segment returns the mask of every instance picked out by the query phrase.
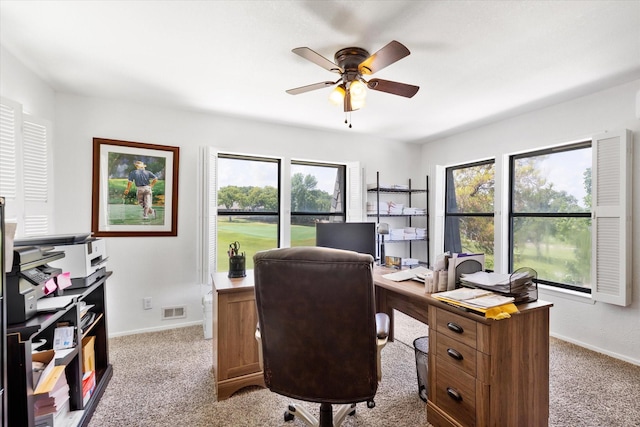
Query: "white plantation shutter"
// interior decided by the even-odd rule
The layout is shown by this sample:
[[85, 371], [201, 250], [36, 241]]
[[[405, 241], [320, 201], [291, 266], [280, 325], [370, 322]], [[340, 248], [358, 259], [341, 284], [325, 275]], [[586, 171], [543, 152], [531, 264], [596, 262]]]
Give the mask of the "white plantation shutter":
[[631, 130], [612, 132], [594, 136], [592, 148], [593, 157], [592, 176], [592, 295], [595, 300], [623, 306], [631, 304], [632, 210], [632, 153], [633, 147]]
[[211, 279], [211, 274], [217, 270], [216, 262], [217, 256], [217, 187], [216, 183], [217, 163], [217, 151], [211, 147], [202, 147], [200, 154], [200, 170], [198, 176], [201, 177], [200, 186], [200, 203], [199, 210], [200, 214], [198, 235], [199, 259], [199, 267], [201, 284], [209, 284]]
[[49, 149], [49, 135], [46, 123], [36, 118], [26, 115], [23, 124], [23, 165], [22, 169], [23, 175], [22, 179], [25, 211], [24, 220], [24, 228], [25, 236], [35, 236], [48, 234], [49, 228], [49, 184], [50, 180]]
[[0, 105], [0, 195], [4, 196], [8, 201], [15, 201], [17, 194], [17, 178], [18, 174], [17, 165], [17, 141], [19, 137], [19, 129], [18, 124], [21, 120], [21, 107], [18, 105], [2, 98]]
[[347, 198], [346, 221], [349, 222], [359, 222], [363, 221], [364, 201], [363, 195], [364, 193], [363, 189], [362, 170], [359, 162], [349, 162], [346, 164], [347, 172], [347, 181], [346, 185], [347, 191]]
[[16, 237], [26, 237], [50, 234], [51, 230], [52, 206], [50, 198], [50, 191], [52, 185], [51, 124], [47, 121], [24, 113], [20, 104], [2, 97], [0, 101], [0, 194], [6, 198], [6, 218], [17, 221]]

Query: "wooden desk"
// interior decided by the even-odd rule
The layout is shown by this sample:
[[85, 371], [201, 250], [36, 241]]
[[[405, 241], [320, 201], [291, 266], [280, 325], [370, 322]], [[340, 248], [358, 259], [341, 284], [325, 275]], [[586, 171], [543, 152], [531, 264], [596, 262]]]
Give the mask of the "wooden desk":
[[226, 399], [241, 388], [252, 385], [264, 387], [263, 373], [259, 365], [259, 355], [255, 332], [258, 320], [255, 303], [254, 282], [253, 270], [247, 270], [247, 277], [229, 279], [226, 272], [213, 274], [213, 284], [214, 292], [212, 304], [213, 320], [212, 336], [213, 342], [213, 366], [216, 378], [217, 401]]
[[493, 320], [458, 309], [428, 296], [430, 331], [429, 335], [427, 419], [433, 426], [531, 426], [543, 427], [548, 426], [549, 416], [549, 310], [552, 304], [541, 300], [518, 306], [519, 311], [507, 319]]
[[390, 326], [390, 334], [389, 339], [393, 341], [394, 335], [394, 323], [393, 310], [395, 309], [404, 313], [428, 325], [428, 306], [427, 295], [424, 291], [424, 284], [411, 280], [396, 282], [383, 278], [382, 275], [394, 272], [398, 270], [376, 266], [373, 273], [375, 287], [377, 312], [383, 312], [388, 314], [391, 321]]
[[377, 309], [390, 315], [392, 321], [390, 333], [393, 337], [393, 308], [429, 325], [428, 386], [427, 419], [434, 426], [460, 427], [465, 426], [547, 426], [549, 415], [549, 310], [552, 304], [541, 300], [518, 306], [519, 313], [512, 314], [511, 318], [497, 321], [450, 306], [424, 293], [424, 285], [414, 281], [393, 282], [381, 276], [394, 270], [376, 267], [374, 271]]

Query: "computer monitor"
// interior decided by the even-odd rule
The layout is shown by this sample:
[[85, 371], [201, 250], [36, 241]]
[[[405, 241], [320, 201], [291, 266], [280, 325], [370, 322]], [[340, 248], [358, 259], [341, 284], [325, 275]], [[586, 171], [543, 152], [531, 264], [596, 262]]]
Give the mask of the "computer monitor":
[[372, 222], [333, 222], [329, 223], [316, 223], [316, 246], [348, 250], [371, 255], [376, 258], [376, 224]]

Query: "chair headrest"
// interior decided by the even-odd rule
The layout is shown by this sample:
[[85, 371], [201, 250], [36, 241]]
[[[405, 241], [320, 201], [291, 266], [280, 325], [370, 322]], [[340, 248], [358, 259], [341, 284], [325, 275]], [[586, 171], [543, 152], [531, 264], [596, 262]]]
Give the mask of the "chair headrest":
[[372, 256], [368, 254], [364, 254], [346, 250], [321, 247], [315, 247], [307, 246], [305, 247], [298, 247], [274, 249], [257, 252], [254, 256], [254, 263], [257, 264], [263, 260], [278, 261], [299, 261], [328, 262], [346, 262], [367, 263], [371, 264], [375, 261]]

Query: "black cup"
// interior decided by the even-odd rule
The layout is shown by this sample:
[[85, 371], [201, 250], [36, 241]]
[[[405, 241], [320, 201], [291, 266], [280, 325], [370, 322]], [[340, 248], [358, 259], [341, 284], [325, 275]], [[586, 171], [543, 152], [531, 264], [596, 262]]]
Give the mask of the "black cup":
[[233, 278], [246, 277], [245, 262], [245, 256], [241, 255], [234, 255], [229, 258], [229, 268], [228, 277]]

